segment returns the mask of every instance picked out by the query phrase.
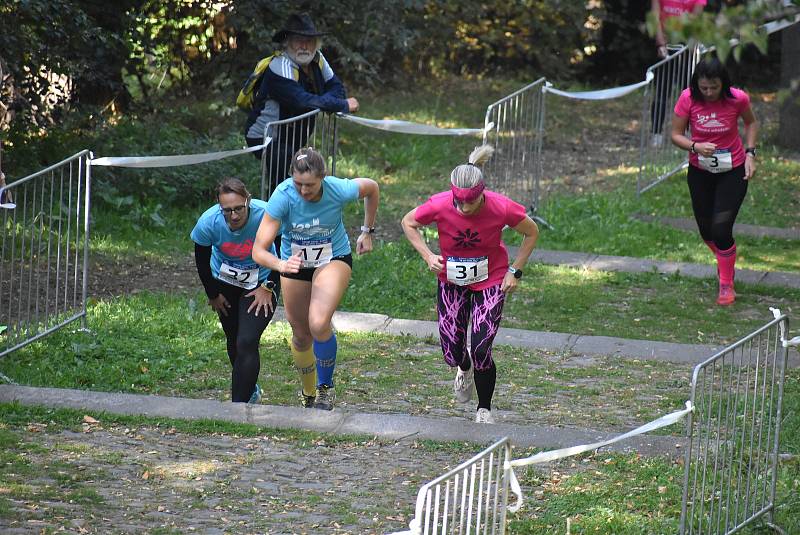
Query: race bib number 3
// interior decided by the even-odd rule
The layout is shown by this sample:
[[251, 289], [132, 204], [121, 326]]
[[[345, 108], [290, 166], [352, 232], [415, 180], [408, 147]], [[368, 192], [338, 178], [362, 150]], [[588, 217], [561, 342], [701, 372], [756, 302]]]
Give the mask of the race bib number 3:
[[231, 266], [223, 262], [219, 269], [219, 279], [229, 284], [250, 290], [255, 288], [258, 283], [258, 279], [259, 267], [249, 269]]
[[716, 150], [712, 156], [708, 157], [698, 154], [698, 163], [703, 169], [712, 173], [720, 173], [728, 171], [732, 169], [732, 155], [729, 149]]
[[299, 254], [302, 261], [302, 268], [315, 268], [329, 263], [332, 259], [332, 242], [328, 240], [308, 240], [301, 242], [291, 242], [291, 248], [292, 256], [296, 256]]
[[484, 281], [488, 278], [488, 256], [480, 257], [447, 257], [447, 277], [448, 281], [454, 284], [462, 286]]

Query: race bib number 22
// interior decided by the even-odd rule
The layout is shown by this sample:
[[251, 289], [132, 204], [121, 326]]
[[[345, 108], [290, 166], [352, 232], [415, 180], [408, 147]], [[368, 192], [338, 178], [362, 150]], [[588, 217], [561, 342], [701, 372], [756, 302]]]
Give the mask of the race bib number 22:
[[218, 278], [223, 281], [232, 285], [240, 287], [248, 290], [252, 290], [257, 286], [259, 270], [257, 267], [249, 269], [231, 266], [223, 262], [220, 266]]

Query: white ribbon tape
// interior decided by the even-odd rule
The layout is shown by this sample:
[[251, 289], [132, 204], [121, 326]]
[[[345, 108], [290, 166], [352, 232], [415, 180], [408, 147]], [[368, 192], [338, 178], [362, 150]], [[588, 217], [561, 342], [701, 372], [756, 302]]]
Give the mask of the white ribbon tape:
[[779, 20], [773, 21], [766, 23], [762, 26], [768, 34], [771, 34], [781, 30], [794, 24], [800, 22], [800, 14], [796, 14], [793, 19], [791, 18], [787, 20]]
[[523, 499], [520, 484], [512, 468], [516, 466], [523, 466], [548, 462], [590, 451], [619, 442], [623, 440], [655, 430], [675, 423], [694, 410], [691, 401], [686, 401], [686, 408], [663, 416], [626, 433], [607, 440], [590, 444], [570, 447], [539, 453], [530, 457], [505, 462], [505, 468], [511, 468], [509, 481], [511, 490], [517, 496], [517, 503], [508, 507], [508, 511], [515, 512], [521, 507]]
[[178, 166], [199, 164], [257, 151], [265, 148], [270, 142], [272, 138], [267, 138], [265, 143], [243, 149], [198, 154], [163, 156], [123, 157], [103, 157], [90, 160], [93, 166], [102, 166], [144, 168], [173, 167]]
[[[800, 336], [797, 336], [791, 339], [787, 339], [786, 326], [786, 322], [780, 322], [779, 325], [781, 336], [782, 347], [786, 348], [800, 346]], [[772, 313], [775, 319], [779, 319], [782, 315], [781, 310], [770, 306], [769, 308]]]
[[549, 84], [544, 86], [542, 91], [551, 93], [568, 98], [583, 100], [605, 100], [618, 98], [626, 95], [636, 90], [649, 84], [654, 76], [652, 72], [648, 71], [645, 81], [625, 86], [600, 90], [577, 92], [568, 92], [552, 88]]
[[427, 135], [437, 135], [441, 136], [446, 135], [456, 136], [475, 135], [483, 135], [484, 131], [493, 128], [492, 122], [483, 129], [447, 128], [441, 128], [434, 126], [406, 121], [389, 119], [379, 120], [360, 117], [340, 113], [339, 117], [345, 120], [367, 127], [400, 133]]

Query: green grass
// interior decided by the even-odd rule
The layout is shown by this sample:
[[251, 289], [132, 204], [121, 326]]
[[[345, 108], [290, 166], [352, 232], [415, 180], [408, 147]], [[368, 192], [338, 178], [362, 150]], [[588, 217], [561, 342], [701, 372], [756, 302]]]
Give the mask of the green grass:
[[[165, 395], [195, 398], [229, 399], [230, 374], [223, 333], [210, 309], [194, 296], [143, 293], [135, 296], [94, 303], [89, 309], [88, 323], [93, 333], [61, 331], [16, 352], [13, 357], [0, 360], [0, 372], [26, 385]], [[631, 428], [667, 412], [681, 408], [689, 395], [690, 367], [655, 361], [642, 361], [613, 357], [569, 355], [536, 350], [497, 346], [494, 355], [500, 369], [495, 404], [507, 423], [580, 426], [610, 429]], [[337, 368], [338, 404], [343, 408], [373, 412], [391, 412], [448, 417], [468, 417], [463, 406], [454, 403], [451, 392], [452, 371], [444, 365], [437, 342], [405, 336], [342, 332], [339, 337], [339, 355]], [[266, 403], [295, 406], [298, 383], [287, 347], [288, 325], [282, 322], [270, 326], [262, 337], [260, 385], [266, 390]], [[791, 376], [786, 388], [787, 407], [794, 407], [797, 385]], [[789, 409], [788, 427], [796, 426], [794, 408]], [[665, 432], [681, 434], [681, 425]]]
[[[95, 302], [89, 309], [90, 334], [61, 331], [16, 352], [13, 358], [0, 360], [0, 371], [21, 384], [200, 398], [229, 399], [230, 374], [224, 336], [215, 316], [196, 297], [143, 293], [129, 298]], [[579, 425], [590, 420], [598, 428], [629, 427], [681, 406], [688, 395], [689, 369], [663, 363], [630, 361], [615, 357], [588, 358], [500, 346], [494, 352], [502, 372], [495, 401], [508, 422], [560, 425]], [[408, 337], [340, 332], [337, 377], [339, 406], [373, 412], [395, 412], [464, 417], [464, 407], [453, 402], [451, 390], [452, 372], [443, 363], [438, 343]], [[259, 381], [266, 392], [266, 403], [295, 406], [298, 384], [286, 343], [291, 331], [285, 323], [275, 323], [263, 333], [261, 348], [262, 365]], [[647, 389], [630, 388], [643, 382], [649, 385]]]
[[[567, 533], [567, 518], [573, 534], [591, 534], [640, 535], [678, 533], [683, 486], [683, 469], [680, 464], [661, 458], [642, 458], [635, 454], [626, 455], [601, 453], [562, 461], [549, 471], [540, 469], [527, 469], [519, 473], [527, 503], [520, 512], [509, 516], [508, 533], [539, 535], [555, 533]], [[800, 528], [800, 505], [796, 498], [799, 487], [800, 463], [796, 458], [781, 464], [776, 493], [775, 523], [789, 533], [796, 533]], [[772, 532], [759, 521], [741, 531], [746, 534], [766, 534]]]
[[[633, 274], [541, 265], [527, 267], [518, 290], [504, 306], [504, 325], [524, 329], [691, 343], [709, 343], [732, 342], [771, 319], [769, 306], [776, 306], [788, 314], [800, 309], [800, 290], [738, 284], [737, 306], [723, 308], [715, 305], [716, 290], [714, 281], [653, 273]], [[355, 311], [381, 313], [394, 317], [435, 320], [436, 284], [417, 253], [406, 242], [384, 245], [371, 254], [356, 258], [352, 282], [341, 308]]]
[[[548, 198], [540, 214], [555, 228], [542, 230], [538, 248], [565, 250], [709, 264], [715, 261], [696, 231], [683, 231], [659, 223], [636, 220], [635, 215], [694, 218], [683, 172], [637, 198], [633, 186], [635, 174], [623, 173], [614, 178], [615, 187], [606, 191], [587, 191], [578, 195], [557, 194]], [[781, 159], [773, 153], [764, 156], [757, 178], [752, 181], [737, 222], [776, 227], [800, 227], [800, 163]], [[736, 267], [766, 271], [800, 271], [800, 248], [797, 241], [737, 235], [736, 239], [739, 253]], [[514, 236], [510, 241], [518, 242]]]

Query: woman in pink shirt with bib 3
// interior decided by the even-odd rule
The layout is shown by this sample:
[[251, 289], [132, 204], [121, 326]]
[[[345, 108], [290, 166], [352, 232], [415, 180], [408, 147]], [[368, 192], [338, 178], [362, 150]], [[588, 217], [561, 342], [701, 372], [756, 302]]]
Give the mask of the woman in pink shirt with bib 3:
[[[758, 123], [751, 108], [749, 96], [743, 91], [731, 87], [728, 72], [718, 58], [708, 56], [698, 64], [693, 74], [689, 88], [683, 91], [675, 105], [671, 137], [673, 144], [690, 152], [687, 178], [693, 210], [700, 234], [717, 259], [719, 284], [718, 305], [730, 305], [735, 302], [734, 273], [737, 250], [732, 233], [735, 220], [746, 194], [749, 180], [754, 176]], [[741, 116], [744, 123], [745, 147], [739, 135], [738, 121]], [[687, 127], [692, 137], [686, 136]]]
[[[440, 340], [445, 361], [451, 367], [457, 367], [454, 389], [455, 398], [464, 404], [471, 399], [473, 390], [477, 390], [478, 406], [475, 421], [479, 423], [495, 423], [491, 413], [491, 403], [496, 381], [496, 369], [492, 356], [492, 344], [499, 328], [505, 297], [515, 289], [538, 238], [538, 226], [527, 215], [523, 206], [500, 194], [486, 190], [481, 166], [493, 153], [493, 147], [482, 145], [469, 155], [468, 163], [457, 166], [451, 173], [451, 190], [437, 194], [404, 216], [402, 225], [407, 238], [427, 263], [430, 270], [438, 275], [438, 292], [437, 303]], [[509, 267], [507, 250], [502, 241], [502, 231], [507, 225], [525, 236], [514, 263]], [[436, 222], [439, 235], [440, 254], [433, 253], [423, 239], [419, 229]], [[470, 327], [470, 349], [467, 348], [467, 331]]]

